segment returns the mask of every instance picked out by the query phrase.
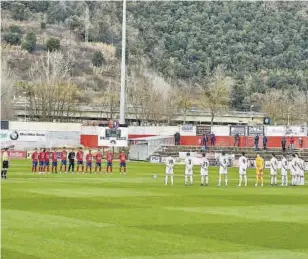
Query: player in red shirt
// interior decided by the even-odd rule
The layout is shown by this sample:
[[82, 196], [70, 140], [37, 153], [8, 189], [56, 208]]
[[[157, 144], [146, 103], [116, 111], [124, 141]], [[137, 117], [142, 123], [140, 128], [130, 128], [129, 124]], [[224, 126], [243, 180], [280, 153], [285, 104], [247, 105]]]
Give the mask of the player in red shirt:
[[39, 173], [42, 174], [44, 170], [44, 163], [45, 153], [45, 149], [41, 148], [40, 152], [38, 156], [39, 164]]
[[89, 150], [89, 152], [86, 156], [86, 173], [88, 172], [88, 168], [90, 168], [90, 173], [92, 173], [92, 164], [93, 156], [91, 152], [91, 150]]
[[45, 150], [44, 161], [44, 172], [45, 170], [48, 174], [49, 173], [50, 161], [50, 150], [48, 149]]
[[99, 172], [101, 172], [101, 168], [103, 155], [102, 154], [100, 150], [100, 148], [95, 155], [95, 159], [96, 163], [95, 168], [95, 173], [97, 172], [97, 168], [99, 168]]
[[123, 149], [119, 156], [120, 162], [120, 166], [119, 171], [120, 169], [120, 174], [122, 174], [122, 166], [124, 169], [124, 174], [126, 174], [126, 160], [127, 158], [125, 153]]
[[65, 171], [63, 172], [66, 172], [67, 168], [67, 152], [65, 147], [63, 147], [63, 149], [61, 153], [61, 160], [60, 173], [62, 173], [62, 172], [63, 167]]
[[57, 153], [56, 148], [53, 148], [53, 151], [51, 155], [52, 163], [52, 173], [56, 173], [57, 175], [57, 159], [58, 159], [57, 155], [58, 157]]
[[38, 158], [39, 155], [37, 151], [37, 148], [35, 148], [33, 153], [32, 154], [31, 159], [32, 157], [32, 173], [36, 173], [37, 172]]
[[79, 168], [81, 168], [83, 173], [84, 171], [83, 159], [84, 153], [83, 155], [82, 147], [80, 147], [78, 152], [77, 153], [76, 157], [77, 159], [77, 173], [79, 172]]
[[106, 173], [109, 173], [109, 167], [110, 169], [110, 173], [112, 173], [112, 169], [113, 153], [110, 151], [108, 151], [106, 156], [107, 164]]

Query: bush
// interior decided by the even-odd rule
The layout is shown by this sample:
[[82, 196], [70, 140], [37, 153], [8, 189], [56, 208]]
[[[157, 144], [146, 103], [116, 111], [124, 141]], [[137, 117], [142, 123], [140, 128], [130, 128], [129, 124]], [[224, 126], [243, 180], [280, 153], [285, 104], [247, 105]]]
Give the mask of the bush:
[[28, 32], [26, 36], [26, 40], [29, 41], [36, 43], [36, 34], [33, 32]]
[[19, 2], [13, 2], [11, 5], [11, 14], [13, 19], [22, 21], [27, 19], [29, 15], [29, 10], [23, 3]]
[[23, 49], [29, 51], [27, 52], [32, 52], [34, 50], [35, 46], [36, 45], [31, 44], [33, 43], [28, 41], [23, 41], [21, 46], [22, 48]]
[[48, 39], [46, 46], [47, 46], [47, 50], [52, 51], [59, 50], [60, 48], [60, 40], [56, 38], [52, 38]]
[[22, 34], [22, 32], [19, 26], [15, 25], [11, 25], [9, 28], [10, 32], [20, 34]]
[[21, 34], [9, 32], [10, 33], [5, 34], [4, 36], [4, 40], [8, 43], [12, 45], [20, 45], [22, 36]]
[[45, 22], [41, 22], [41, 29], [46, 29], [46, 23]]
[[28, 52], [32, 52], [35, 48], [36, 44], [36, 36], [34, 32], [28, 32], [26, 36], [24, 42], [22, 44], [22, 48], [28, 51]]
[[96, 51], [93, 56], [92, 61], [93, 65], [97, 67], [102, 66], [102, 65], [104, 61], [104, 57], [102, 52], [100, 51]]

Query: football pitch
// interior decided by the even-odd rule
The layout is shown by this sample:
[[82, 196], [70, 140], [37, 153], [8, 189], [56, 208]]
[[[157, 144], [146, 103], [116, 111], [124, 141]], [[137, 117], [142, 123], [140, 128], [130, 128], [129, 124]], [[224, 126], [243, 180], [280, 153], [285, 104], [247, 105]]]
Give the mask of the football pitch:
[[[209, 187], [200, 187], [199, 167], [195, 167], [194, 186], [184, 186], [184, 165], [175, 165], [175, 183], [173, 187], [164, 185], [164, 166], [150, 163], [128, 163], [128, 176], [119, 175], [116, 161], [113, 175], [73, 175], [69, 174], [47, 175], [34, 175], [29, 172], [30, 161], [12, 161], [7, 180], [2, 181], [2, 259], [9, 259], [125, 259], [158, 259], [243, 258], [251, 259], [272, 258], [308, 258], [308, 186], [288, 187], [268, 187], [268, 172], [265, 173], [265, 187], [254, 187], [255, 173], [252, 168], [248, 173], [248, 187], [237, 187], [238, 179], [237, 169], [229, 169], [229, 187], [217, 187], [218, 168], [210, 168]], [[154, 174], [159, 175], [155, 180]]]

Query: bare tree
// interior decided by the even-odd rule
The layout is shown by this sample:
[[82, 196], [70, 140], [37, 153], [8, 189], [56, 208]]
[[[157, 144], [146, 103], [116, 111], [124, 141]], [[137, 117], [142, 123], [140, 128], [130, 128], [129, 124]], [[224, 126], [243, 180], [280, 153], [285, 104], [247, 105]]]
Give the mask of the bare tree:
[[96, 97], [94, 101], [94, 103], [98, 106], [101, 111], [101, 113], [105, 115], [107, 119], [115, 119], [116, 115], [119, 110], [120, 100], [120, 84], [115, 81], [109, 81], [106, 86], [102, 90], [97, 93], [96, 92]]
[[283, 98], [282, 91], [274, 89], [268, 91], [262, 96], [261, 105], [262, 111], [266, 113], [271, 119], [274, 124], [276, 124], [283, 116], [283, 111], [282, 104]]
[[76, 103], [78, 95], [78, 90], [76, 85], [69, 81], [71, 64], [72, 60], [70, 56], [71, 55], [65, 56], [60, 52], [48, 52], [46, 57], [42, 57], [34, 62], [30, 69], [30, 73], [31, 83], [25, 82], [19, 82], [19, 88], [26, 92], [26, 96], [30, 107], [29, 111], [30, 117], [45, 121], [52, 121], [56, 119], [61, 120], [59, 121], [68, 120], [76, 110]]
[[8, 62], [4, 57], [1, 63], [1, 117], [2, 119], [6, 119], [8, 120], [13, 118], [14, 116], [13, 98], [14, 96], [14, 86], [16, 82], [16, 78], [14, 73], [10, 68], [8, 64]]
[[182, 114], [184, 123], [186, 122], [187, 116], [188, 111], [192, 109], [193, 107], [198, 105], [197, 96], [198, 96], [197, 89], [195, 85], [192, 81], [184, 82], [186, 81], [178, 81], [177, 85], [179, 89], [177, 95], [175, 95], [176, 99], [176, 105], [181, 114]]
[[98, 91], [93, 98], [95, 103], [99, 108], [101, 113], [105, 115], [109, 119], [114, 119], [119, 111], [120, 101], [120, 67], [118, 62], [114, 57], [109, 57], [107, 64], [97, 67], [92, 65], [92, 70], [94, 75], [102, 82], [97, 85]]
[[218, 66], [211, 77], [203, 82], [200, 87], [200, 105], [201, 107], [210, 109], [211, 115], [211, 125], [213, 125], [216, 115], [221, 112], [226, 110], [228, 108], [232, 89], [235, 82], [231, 77], [225, 75], [225, 68]]
[[266, 93], [262, 95], [261, 102], [261, 107], [262, 111], [266, 113], [271, 119], [274, 124], [278, 123], [282, 123], [287, 124], [291, 119], [292, 121], [292, 112], [294, 108], [294, 104], [293, 100], [288, 94], [288, 93], [282, 90], [275, 89], [271, 89], [267, 91], [266, 92]]
[[48, 50], [47, 55], [38, 59], [34, 60], [33, 64], [30, 69], [30, 75], [32, 82], [41, 83], [45, 83], [50, 86], [56, 85], [58, 83], [62, 82], [67, 81], [70, 75], [72, 61], [73, 57], [68, 52], [66, 56], [60, 51], [49, 52]]
[[145, 73], [142, 64], [137, 66], [131, 67], [131, 72], [128, 78], [127, 83], [127, 105], [130, 110], [134, 115], [134, 118], [142, 122], [147, 121], [154, 121], [156, 122], [163, 121], [165, 112], [164, 107], [164, 99], [162, 94], [153, 83], [153, 77]]
[[294, 92], [293, 102], [292, 117], [292, 121], [293, 123], [306, 124], [308, 123], [308, 91], [300, 91], [298, 90]]
[[172, 120], [177, 114], [178, 96], [178, 94], [175, 89], [171, 88], [163, 97], [163, 104], [165, 117], [167, 121], [168, 124], [170, 124]]
[[155, 88], [151, 88], [153, 89], [149, 89], [149, 101], [148, 106], [149, 120], [154, 122], [158, 123], [164, 120], [165, 118], [165, 111], [166, 113], [164, 106], [165, 102], [165, 98], [164, 98], [159, 90]]
[[136, 71], [132, 72], [130, 77], [127, 81], [127, 105], [131, 110], [134, 115], [135, 119], [141, 121], [145, 121], [149, 119], [149, 109], [148, 105], [150, 101], [150, 95], [149, 91], [152, 87], [152, 85], [146, 77], [147, 76], [143, 75], [141, 71]]

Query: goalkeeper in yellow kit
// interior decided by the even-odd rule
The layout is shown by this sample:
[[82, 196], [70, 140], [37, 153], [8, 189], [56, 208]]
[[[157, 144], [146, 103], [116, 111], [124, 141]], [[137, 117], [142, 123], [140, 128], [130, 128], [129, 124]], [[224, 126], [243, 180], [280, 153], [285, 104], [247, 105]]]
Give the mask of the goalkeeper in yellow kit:
[[261, 181], [261, 185], [263, 188], [263, 177], [264, 163], [264, 159], [258, 154], [257, 153], [256, 164], [256, 182], [255, 186], [257, 187], [259, 182], [260, 179]]

